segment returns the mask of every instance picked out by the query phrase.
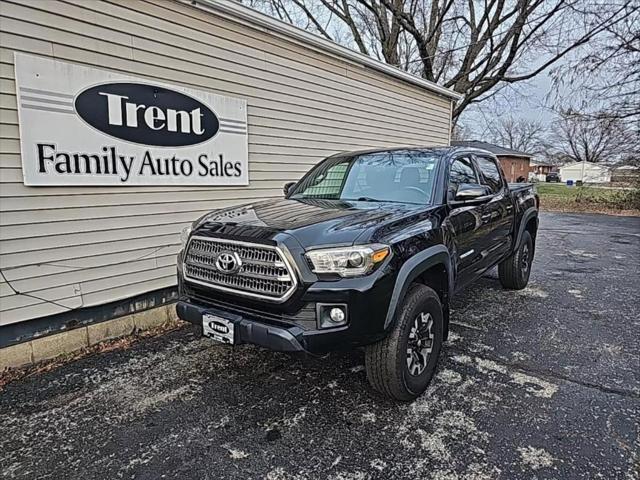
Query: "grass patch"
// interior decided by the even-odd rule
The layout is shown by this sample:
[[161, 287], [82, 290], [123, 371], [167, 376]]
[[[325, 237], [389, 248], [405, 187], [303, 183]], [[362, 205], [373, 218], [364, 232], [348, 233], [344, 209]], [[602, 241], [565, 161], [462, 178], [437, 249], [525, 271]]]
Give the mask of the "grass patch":
[[620, 188], [601, 187], [588, 185], [578, 187], [576, 186], [569, 187], [563, 184], [541, 183], [536, 186], [541, 202], [541, 208], [546, 210], [572, 212], [588, 212], [622, 214], [640, 215], [640, 190], [639, 186]]

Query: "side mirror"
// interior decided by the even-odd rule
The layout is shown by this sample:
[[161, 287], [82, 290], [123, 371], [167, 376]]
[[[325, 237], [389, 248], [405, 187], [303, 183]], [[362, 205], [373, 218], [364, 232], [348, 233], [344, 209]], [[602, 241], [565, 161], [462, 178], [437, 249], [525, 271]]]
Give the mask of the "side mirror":
[[488, 187], [478, 184], [460, 184], [457, 189], [454, 199], [454, 203], [459, 204], [469, 203], [473, 203], [477, 200], [490, 194], [490, 191]]
[[284, 196], [287, 197], [288, 197], [289, 193], [292, 191], [296, 184], [296, 182], [289, 182], [285, 184], [283, 188]]

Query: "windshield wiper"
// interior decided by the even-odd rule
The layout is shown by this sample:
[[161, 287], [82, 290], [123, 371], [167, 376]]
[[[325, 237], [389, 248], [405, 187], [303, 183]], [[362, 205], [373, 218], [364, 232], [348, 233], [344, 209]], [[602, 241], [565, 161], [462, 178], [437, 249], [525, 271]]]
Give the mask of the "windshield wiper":
[[418, 205], [427, 205], [427, 203], [411, 202], [397, 200], [383, 199], [379, 199], [368, 197], [363, 196], [356, 199], [342, 199], [342, 201], [360, 201], [371, 202], [394, 203], [403, 204]]
[[344, 201], [359, 201], [378, 202], [386, 202], [389, 200], [374, 199], [376, 198], [367, 197], [363, 196], [356, 199], [344, 199]]

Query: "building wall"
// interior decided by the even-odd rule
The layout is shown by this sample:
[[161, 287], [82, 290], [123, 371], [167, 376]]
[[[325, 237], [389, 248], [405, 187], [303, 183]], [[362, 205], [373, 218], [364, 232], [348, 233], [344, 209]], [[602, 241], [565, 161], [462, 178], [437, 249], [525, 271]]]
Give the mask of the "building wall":
[[528, 178], [529, 170], [530, 169], [529, 165], [530, 159], [525, 157], [498, 156], [506, 177], [509, 182], [515, 182], [520, 177]]
[[540, 174], [545, 175], [551, 171], [553, 166], [549, 165], [530, 165], [530, 172], [537, 174]]
[[[449, 141], [451, 100], [337, 54], [331, 54], [299, 41], [239, 19], [172, 0], [55, 1], [3, 0], [1, 7], [0, 68], [0, 266], [8, 282], [0, 282], [0, 326], [135, 296], [175, 284], [175, 257], [179, 244], [178, 231], [209, 209], [281, 195], [283, 183], [297, 179], [321, 158], [340, 151], [378, 146], [419, 145], [446, 145]], [[246, 187], [24, 187], [22, 179], [13, 52], [23, 52], [128, 74], [170, 84], [185, 86], [248, 100], [250, 186]]]
[[547, 174], [552, 171], [552, 166], [544, 164], [530, 164], [529, 169], [529, 176], [542, 182], [546, 181]]
[[607, 183], [611, 181], [611, 173], [608, 168], [590, 163], [577, 162], [560, 167], [560, 176], [562, 181], [565, 182], [570, 180], [574, 182], [581, 181], [585, 183]]

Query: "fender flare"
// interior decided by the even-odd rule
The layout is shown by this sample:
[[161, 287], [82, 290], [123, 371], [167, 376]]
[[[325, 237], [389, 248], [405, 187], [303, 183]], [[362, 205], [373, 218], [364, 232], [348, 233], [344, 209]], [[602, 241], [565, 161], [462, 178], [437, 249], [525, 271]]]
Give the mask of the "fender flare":
[[[450, 296], [453, 292], [453, 275], [449, 250], [443, 245], [437, 245], [428, 248], [418, 253], [405, 262], [399, 271], [392, 294], [384, 325], [385, 330], [389, 329], [395, 320], [397, 311], [411, 284], [417, 277], [430, 268], [437, 265], [443, 265], [447, 273], [448, 291]], [[445, 304], [442, 309], [446, 309]]]
[[521, 238], [525, 230], [527, 223], [533, 218], [535, 218], [536, 226], [536, 230], [539, 222], [537, 209], [534, 207], [529, 207], [524, 213], [520, 222], [518, 229], [518, 233], [514, 244], [512, 248], [513, 252], [520, 244]]

